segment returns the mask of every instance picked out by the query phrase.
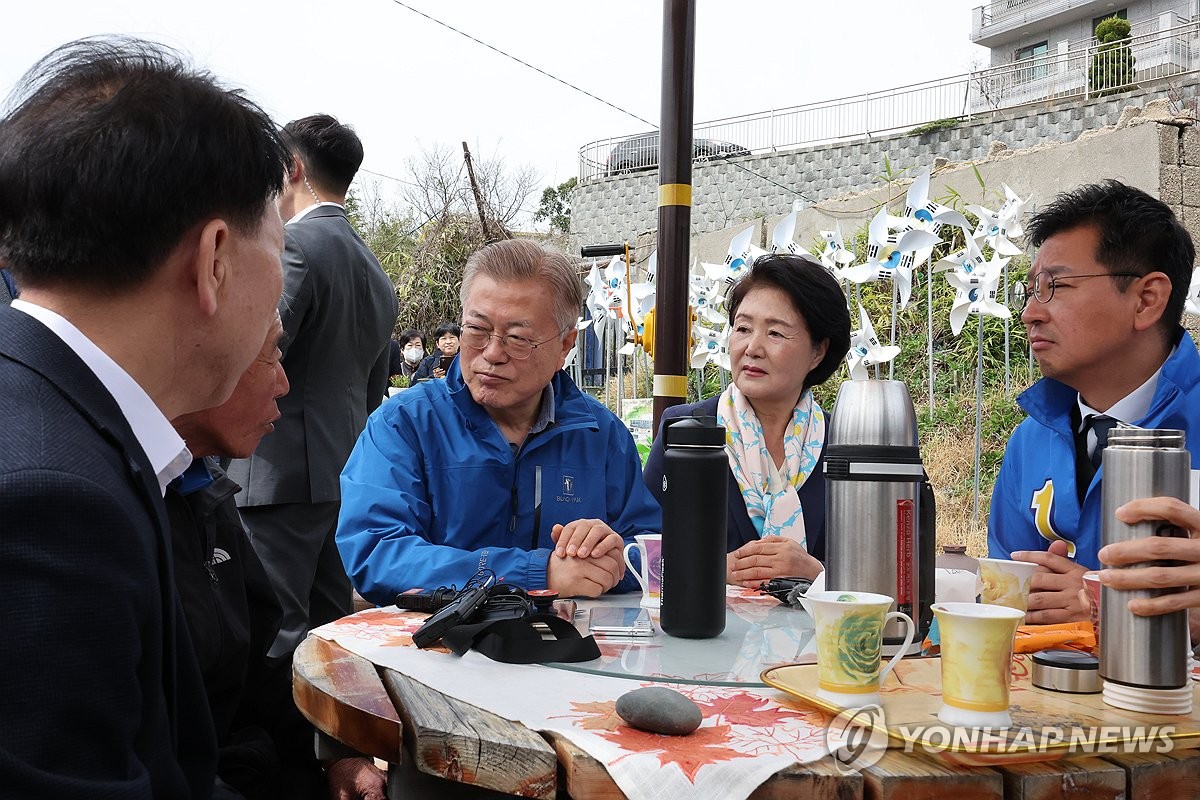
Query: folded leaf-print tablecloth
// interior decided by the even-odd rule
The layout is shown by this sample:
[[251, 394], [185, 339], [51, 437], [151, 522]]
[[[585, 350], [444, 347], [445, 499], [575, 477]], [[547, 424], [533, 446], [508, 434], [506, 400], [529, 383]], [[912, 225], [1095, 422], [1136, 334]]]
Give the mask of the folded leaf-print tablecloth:
[[[561, 734], [604, 765], [629, 800], [695, 798], [743, 799], [772, 774], [794, 763], [815, 761], [826, 755], [825, 729], [830, 717], [815, 709], [807, 708], [773, 689], [754, 686], [714, 686], [652, 683], [631, 679], [588, 674], [539, 665], [513, 665], [495, 662], [473, 651], [460, 658], [439, 647], [421, 650], [412, 645], [411, 636], [426, 616], [388, 607], [361, 612], [317, 629], [313, 632], [376, 664], [396, 670], [440, 692], [536, 730]], [[678, 737], [649, 734], [626, 725], [615, 713], [615, 701], [627, 691], [647, 685], [666, 685], [691, 698], [701, 709], [705, 720], [693, 735]]]

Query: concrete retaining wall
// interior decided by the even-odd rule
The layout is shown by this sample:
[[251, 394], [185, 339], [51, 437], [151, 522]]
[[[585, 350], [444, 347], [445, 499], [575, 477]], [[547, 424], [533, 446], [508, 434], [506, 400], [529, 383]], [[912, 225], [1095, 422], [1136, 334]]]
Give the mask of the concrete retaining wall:
[[[1073, 142], [1087, 132], [1113, 127], [1154, 99], [1160, 117], [1169, 117], [1183, 105], [1193, 106], [1200, 93], [1200, 84], [1193, 82], [1170, 90], [1174, 97], [1166, 101], [1168, 89], [1142, 90], [1089, 101], [1075, 100], [998, 112], [989, 117], [923, 135], [901, 135], [736, 159], [720, 163], [694, 165], [692, 233], [706, 234], [758, 218], [787, 214], [797, 199], [809, 205], [856, 192], [868, 191], [886, 183], [889, 168], [893, 177], [943, 158], [951, 162], [980, 161], [1000, 145], [1015, 151], [1056, 142]], [[572, 233], [580, 243], [630, 240], [657, 227], [657, 170], [599, 179], [579, 187], [572, 198]], [[1150, 151], [1117, 149], [1102, 153], [1105, 160], [1079, 164], [1065, 162], [1059, 166], [1083, 180], [1059, 181], [1064, 187], [1089, 180], [1139, 172], [1139, 161], [1157, 161], [1153, 147]], [[1038, 175], [1054, 184], [1054, 175]]]

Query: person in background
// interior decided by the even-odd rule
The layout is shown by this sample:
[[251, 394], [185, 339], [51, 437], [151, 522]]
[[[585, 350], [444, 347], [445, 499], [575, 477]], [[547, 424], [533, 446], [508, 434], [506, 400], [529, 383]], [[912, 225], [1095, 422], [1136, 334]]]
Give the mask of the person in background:
[[374, 255], [351, 226], [344, 207], [346, 195], [365, 153], [355, 131], [328, 115], [318, 114], [289, 122], [282, 131], [293, 155], [278, 209], [285, 219], [284, 290], [279, 308], [286, 334], [283, 362], [293, 389], [280, 403], [282, 416], [277, 434], [264, 440], [250, 457], [230, 462], [229, 477], [244, 488], [236, 501], [283, 608], [285, 617], [271, 655], [276, 658], [293, 651], [309, 630], [351, 612], [353, 595], [333, 539], [339, 504], [338, 475], [369, 414], [383, 401], [387, 384], [389, 336], [394, 327], [398, 306], [394, 288]]
[[277, 634], [282, 611], [266, 573], [249, 540], [232, 496], [241, 489], [223, 473], [216, 460], [218, 456], [245, 457], [251, 453], [280, 416], [276, 400], [290, 388], [281, 363], [282, 322], [274, 311], [274, 323], [257, 358], [243, 374], [229, 399], [220, 406], [179, 416], [171, 422], [195, 458], [184, 474], [170, 483], [165, 496], [177, 586], [201, 670], [218, 737], [217, 798], [260, 800], [318, 798], [344, 791], [348, 797], [384, 800], [384, 775], [366, 758], [346, 758], [327, 764], [324, 776], [313, 750], [313, 729], [296, 708], [291, 691], [291, 657], [271, 659], [267, 653]]
[[0, 706], [0, 794], [30, 798], [206, 798], [213, 794], [217, 758], [213, 721], [173, 575], [163, 493], [193, 459], [168, 420], [225, 402], [265, 340], [282, 285], [283, 228], [275, 203], [286, 167], [286, 150], [271, 119], [257, 105], [161, 45], [124, 36], [73, 41], [45, 57], [19, 82], [0, 115], [0, 259], [21, 287], [21, 297], [0, 311], [0, 576], [6, 611], [0, 618], [0, 667], [6, 695]]
[[726, 449], [729, 465], [727, 583], [753, 587], [780, 575], [813, 578], [822, 571], [825, 554], [825, 483], [822, 468], [827, 416], [813, 398], [812, 387], [823, 383], [838, 369], [850, 343], [850, 321], [842, 288], [817, 261], [799, 255], [766, 255], [759, 258], [731, 290], [727, 303], [730, 322], [729, 350], [734, 380], [721, 395], [697, 403], [672, 406], [665, 411], [643, 474], [647, 487], [661, 502], [664, 461], [664, 432], [672, 420], [695, 415], [715, 417], [726, 430]]
[[1025, 290], [1023, 317], [1033, 354], [1045, 376], [1017, 399], [1028, 416], [1011, 435], [993, 493], [988, 527], [990, 555], [1027, 561], [1040, 566], [1033, 577], [1026, 620], [1033, 625], [1087, 619], [1088, 606], [1079, 599], [1083, 572], [1100, 567], [1102, 455], [1110, 428], [1118, 423], [1185, 430], [1193, 468], [1200, 467], [1200, 357], [1190, 335], [1180, 325], [1195, 258], [1192, 239], [1166, 204], [1135, 188], [1110, 179], [1061, 194], [1035, 215], [1026, 229], [1030, 242], [1038, 249]]
[[420, 331], [411, 328], [404, 330], [398, 338], [392, 340], [394, 347], [391, 369], [392, 375], [399, 376], [404, 386], [411, 385], [412, 377], [424, 358], [423, 336]]
[[425, 381], [396, 396], [371, 417], [342, 474], [343, 505], [336, 538], [355, 587], [367, 599], [380, 604], [393, 603], [396, 593], [415, 587], [462, 586], [481, 569], [524, 589], [553, 589], [563, 596], [596, 596], [615, 588], [628, 591], [637, 585], [625, 572], [622, 549], [636, 534], [660, 532], [660, 510], [642, 482], [639, 458], [630, 432], [614, 414], [578, 388], [561, 368], [578, 335], [575, 325], [583, 294], [577, 268], [565, 255], [526, 240], [507, 240], [483, 246], [468, 259], [462, 284], [462, 355], [451, 364], [445, 380]]
[[412, 376], [412, 382], [430, 379], [444, 379], [454, 358], [459, 353], [461, 329], [459, 325], [449, 322], [444, 322], [435, 329], [434, 338], [438, 350], [423, 361]]

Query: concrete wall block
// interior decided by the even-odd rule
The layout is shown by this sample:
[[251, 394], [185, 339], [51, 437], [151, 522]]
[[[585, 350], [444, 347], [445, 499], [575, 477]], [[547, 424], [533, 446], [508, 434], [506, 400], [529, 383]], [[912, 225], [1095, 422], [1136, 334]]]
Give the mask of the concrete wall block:
[[1194, 241], [1200, 241], [1200, 208], [1190, 207], [1185, 207], [1176, 210], [1179, 214], [1182, 224], [1192, 237]]
[[[1119, 103], [1105, 98], [1084, 104], [1076, 101], [1055, 112], [1040, 111], [1031, 116], [1016, 110], [995, 115], [923, 138], [901, 135], [812, 148], [738, 161], [742, 168], [725, 162], [697, 165], [692, 179], [695, 187], [694, 227], [697, 231], [725, 229], [732, 219], [744, 219], [764, 214], [786, 215], [800, 192], [811, 201], [829, 200], [850, 191], [878, 191], [885, 154], [894, 171], [909, 170], [940, 158], [955, 162], [984, 159], [992, 142], [1003, 142], [1016, 152], [1046, 142], [1075, 140], [1084, 131], [1115, 123]], [[1185, 206], [1200, 208], [1200, 131], [1186, 130], [1184, 165], [1199, 168], [1188, 172], [1161, 170], [1153, 152], [1156, 143], [1164, 165], [1178, 160], [1178, 148], [1169, 147], [1175, 127], [1138, 125], [1122, 130], [1121, 135], [1135, 138], [1138, 144], [1087, 145], [1088, 158], [1047, 151], [1045, 164], [1030, 174], [1015, 159], [993, 162], [991, 170], [1013, 171], [1009, 184], [1040, 185], [1041, 177], [1049, 182], [1048, 193], [1099, 177], [1100, 164], [1109, 172], [1136, 177], [1135, 183]], [[656, 227], [657, 172], [646, 172], [583, 184], [574, 201], [575, 228], [580, 237], [599, 240]], [[1200, 96], [1200, 86], [1186, 86], [1187, 96]], [[1148, 99], [1141, 94], [1134, 102], [1143, 103]]]
[[1180, 169], [1180, 176], [1183, 204], [1187, 206], [1200, 207], [1200, 166], [1183, 165]]
[[1181, 171], [1178, 166], [1163, 166], [1160, 170], [1159, 198], [1169, 205], [1179, 205], [1183, 199], [1183, 187]]
[[[1193, 125], [1183, 130], [1183, 163], [1196, 166], [1200, 166], [1200, 126]], [[1172, 132], [1176, 129], [1171, 128]], [[1165, 129], [1170, 126], [1164, 126]]]
[[1177, 165], [1179, 161], [1180, 139], [1182, 133], [1186, 138], [1186, 131], [1192, 129], [1180, 129], [1167, 125], [1159, 125], [1159, 160], [1162, 165]]

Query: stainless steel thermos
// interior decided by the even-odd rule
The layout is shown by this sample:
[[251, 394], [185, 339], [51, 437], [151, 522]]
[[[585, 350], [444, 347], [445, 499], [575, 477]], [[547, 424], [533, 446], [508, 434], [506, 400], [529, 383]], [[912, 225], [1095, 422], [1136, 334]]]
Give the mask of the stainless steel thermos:
[[663, 434], [665, 438], [662, 507], [663, 513], [661, 609], [660, 624], [665, 633], [682, 638], [710, 638], [719, 635], [725, 628], [725, 580], [727, 537], [727, 499], [728, 463], [725, 451], [725, 429], [712, 417], [684, 417], [667, 426]]
[[[1179, 430], [1126, 428], [1118, 427], [1111, 430], [1103, 454], [1101, 537], [1104, 545], [1151, 536], [1186, 536], [1187, 532], [1161, 521], [1145, 521], [1132, 525], [1117, 521], [1115, 510], [1130, 500], [1161, 496], [1174, 497], [1188, 503], [1190, 491], [1190, 454], [1185, 448], [1184, 432]], [[1172, 689], [1189, 685], [1188, 668], [1189, 637], [1186, 610], [1154, 616], [1137, 616], [1127, 609], [1128, 600], [1140, 597], [1155, 597], [1173, 590], [1117, 590], [1104, 586], [1101, 595], [1101, 633], [1099, 669], [1101, 678], [1127, 686], [1154, 689]], [[1147, 564], [1136, 564], [1129, 567], [1151, 566]]]
[[[824, 466], [826, 482], [826, 587], [832, 590], [867, 591], [894, 597], [897, 609], [909, 615], [918, 625], [916, 641], [924, 639], [932, 620], [936, 531], [934, 498], [918, 449], [916, 416], [907, 387], [902, 381], [845, 381], [839, 389], [827, 435]], [[901, 644], [904, 629], [894, 620], [884, 630], [884, 644]]]

